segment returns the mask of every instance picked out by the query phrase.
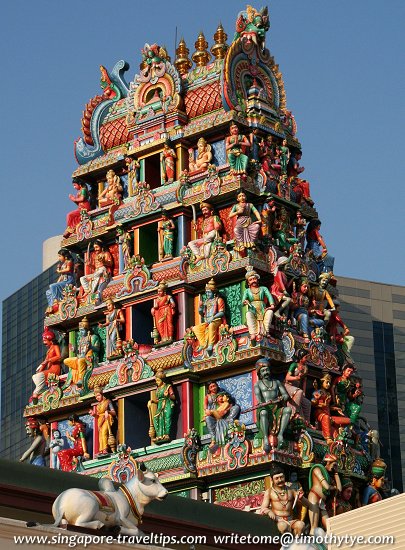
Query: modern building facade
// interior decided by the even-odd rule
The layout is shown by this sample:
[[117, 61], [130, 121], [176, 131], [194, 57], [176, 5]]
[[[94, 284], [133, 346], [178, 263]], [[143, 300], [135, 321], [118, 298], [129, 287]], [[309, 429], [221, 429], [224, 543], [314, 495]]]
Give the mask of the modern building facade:
[[24, 426], [23, 410], [33, 390], [33, 386], [31, 378], [39, 364], [43, 361], [46, 351], [42, 342], [43, 322], [44, 312], [47, 305], [45, 293], [50, 284], [56, 280], [55, 271], [55, 265], [47, 269], [8, 298], [3, 301], [2, 340], [2, 384], [1, 415], [2, 419], [1, 434], [1, 456], [12, 459], [18, 459], [27, 447], [27, 438]]
[[391, 480], [394, 487], [402, 492], [405, 475], [405, 425], [399, 420], [405, 417], [405, 287], [342, 277], [338, 277], [338, 284], [342, 318], [349, 327], [355, 340], [352, 354], [363, 383], [365, 396], [363, 413], [372, 427], [378, 426], [382, 447], [381, 454], [388, 464], [387, 477]]

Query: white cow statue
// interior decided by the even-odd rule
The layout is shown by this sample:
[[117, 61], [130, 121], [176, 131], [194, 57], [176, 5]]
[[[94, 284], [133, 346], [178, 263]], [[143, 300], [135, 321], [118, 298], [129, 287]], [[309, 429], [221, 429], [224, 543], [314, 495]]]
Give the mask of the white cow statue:
[[141, 521], [145, 506], [154, 500], [162, 500], [167, 496], [168, 492], [158, 479], [157, 475], [147, 470], [144, 464], [140, 463], [136, 473], [127, 483], [122, 485], [117, 489], [111, 480], [106, 478], [100, 478], [99, 483], [100, 492], [76, 488], [66, 490], [57, 497], [51, 509], [55, 520], [54, 525], [58, 527], [63, 523], [93, 529], [119, 527], [122, 534], [129, 535], [143, 535], [138, 526]]

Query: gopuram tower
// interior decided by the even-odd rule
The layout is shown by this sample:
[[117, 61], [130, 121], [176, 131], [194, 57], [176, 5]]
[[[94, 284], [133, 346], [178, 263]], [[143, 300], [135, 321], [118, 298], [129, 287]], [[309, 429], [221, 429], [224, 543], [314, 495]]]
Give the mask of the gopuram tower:
[[[265, 44], [270, 25], [267, 8], [258, 11], [250, 6], [238, 14], [233, 40], [219, 24], [211, 46], [202, 32], [193, 46], [181, 39], [172, 61], [165, 48], [155, 43], [143, 45], [139, 70], [128, 83], [129, 64], [121, 60], [111, 69], [101, 68], [101, 92], [86, 104], [82, 119], [82, 137], [73, 145], [78, 166], [73, 174], [72, 211], [68, 213], [58, 264], [59, 279], [48, 289], [44, 336], [44, 361], [33, 377], [33, 394], [24, 412], [30, 433], [51, 441], [51, 467], [121, 481], [133, 475], [139, 458], [154, 472], [172, 493], [240, 509], [259, 509], [270, 464], [281, 463], [289, 480], [294, 470], [306, 490], [309, 469], [329, 455], [335, 455], [339, 470], [360, 492], [365, 487], [370, 465], [379, 455], [378, 445], [368, 440], [369, 427], [361, 415], [362, 383], [350, 354], [354, 341], [339, 313], [338, 284], [333, 272], [334, 260], [324, 243], [309, 181], [303, 178], [302, 154], [294, 115], [288, 110], [282, 74]], [[44, 463], [40, 447], [31, 458], [34, 463]]]

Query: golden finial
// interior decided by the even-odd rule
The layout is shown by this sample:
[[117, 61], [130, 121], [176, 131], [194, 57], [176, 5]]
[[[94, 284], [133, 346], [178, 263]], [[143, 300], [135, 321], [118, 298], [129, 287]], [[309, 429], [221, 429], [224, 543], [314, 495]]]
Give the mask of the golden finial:
[[189, 56], [189, 51], [183, 38], [182, 37], [176, 50], [176, 54], [175, 65], [181, 75], [186, 75], [192, 66], [192, 63], [188, 56]]
[[207, 50], [208, 48], [208, 44], [202, 31], [200, 33], [195, 44], [196, 51], [192, 54], [192, 59], [198, 67], [206, 66], [209, 61], [211, 56]]
[[215, 43], [210, 50], [216, 60], [224, 58], [228, 47], [226, 41], [228, 37], [223, 28], [222, 24], [220, 23], [214, 35], [214, 39]]

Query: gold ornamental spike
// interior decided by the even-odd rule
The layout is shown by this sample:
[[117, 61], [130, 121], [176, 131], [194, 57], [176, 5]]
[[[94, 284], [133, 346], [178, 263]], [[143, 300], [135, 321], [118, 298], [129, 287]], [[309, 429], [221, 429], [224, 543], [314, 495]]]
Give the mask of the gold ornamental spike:
[[181, 75], [186, 75], [192, 66], [192, 63], [188, 56], [189, 56], [189, 51], [183, 38], [182, 37], [176, 50], [176, 54], [175, 65]]
[[200, 33], [195, 44], [196, 51], [192, 54], [192, 59], [198, 67], [206, 66], [209, 61], [211, 57], [210, 53], [206, 50], [208, 49], [208, 44], [202, 31]]
[[216, 60], [224, 58], [227, 50], [229, 46], [225, 43], [228, 37], [223, 28], [222, 24], [220, 22], [214, 35], [214, 39], [215, 43], [210, 50]]

